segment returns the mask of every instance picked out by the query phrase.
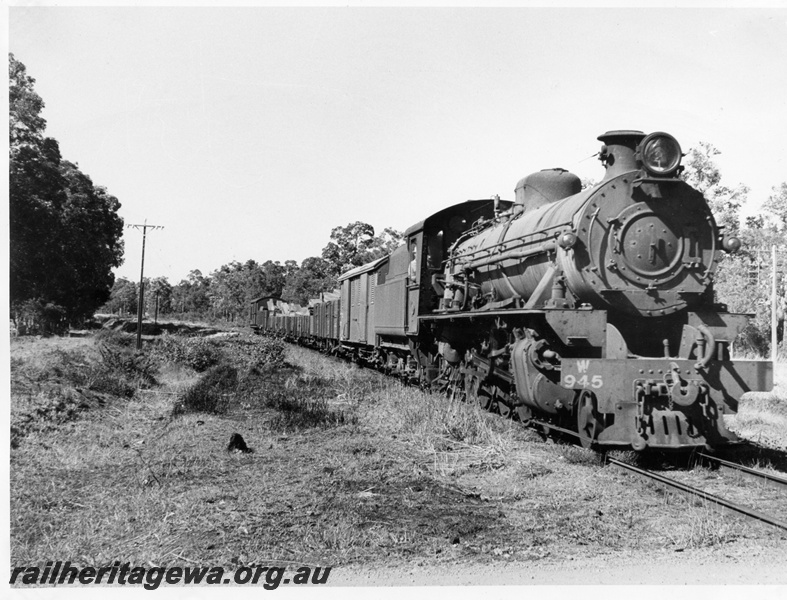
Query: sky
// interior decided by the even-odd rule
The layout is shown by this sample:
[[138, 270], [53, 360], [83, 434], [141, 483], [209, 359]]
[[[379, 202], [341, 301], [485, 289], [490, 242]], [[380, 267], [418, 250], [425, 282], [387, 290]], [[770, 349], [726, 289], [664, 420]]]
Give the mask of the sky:
[[[45, 102], [46, 134], [58, 140], [62, 155], [119, 199], [125, 224], [148, 223], [165, 227], [147, 233], [145, 276], [166, 276], [174, 285], [196, 268], [205, 275], [232, 261], [301, 260], [321, 254], [333, 228], [357, 221], [403, 230], [449, 204], [496, 195], [513, 200], [515, 183], [530, 172], [559, 166], [586, 178], [601, 179], [597, 136], [611, 129], [663, 130], [675, 136], [685, 151], [703, 141], [717, 146], [723, 184], [750, 186], [748, 213], [755, 212], [774, 187], [787, 179], [787, 2], [776, 2], [773, 8], [455, 8], [274, 7], [12, 6], [8, 14], [8, 47], [36, 81], [35, 89]], [[130, 227], [125, 234], [125, 261], [116, 276], [139, 279], [142, 233]]]

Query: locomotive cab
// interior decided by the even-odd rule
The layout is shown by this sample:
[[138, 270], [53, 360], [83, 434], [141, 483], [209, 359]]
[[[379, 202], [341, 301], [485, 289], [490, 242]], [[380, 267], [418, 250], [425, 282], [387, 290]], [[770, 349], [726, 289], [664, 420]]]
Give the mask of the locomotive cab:
[[444, 290], [444, 275], [445, 265], [453, 247], [463, 239], [470, 238], [478, 231], [501, 221], [501, 214], [513, 207], [513, 202], [495, 198], [486, 200], [470, 200], [447, 208], [432, 215], [423, 221], [409, 228], [405, 233], [405, 238], [411, 246], [416, 248], [415, 256], [416, 262], [414, 276], [411, 280], [409, 301], [410, 317], [408, 333], [414, 334], [418, 333], [418, 317], [436, 311], [440, 306]]

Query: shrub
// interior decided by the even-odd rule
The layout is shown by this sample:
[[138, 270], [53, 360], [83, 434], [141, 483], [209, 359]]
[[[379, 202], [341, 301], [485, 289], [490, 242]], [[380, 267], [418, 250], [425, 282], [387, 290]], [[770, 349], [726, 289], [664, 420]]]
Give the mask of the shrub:
[[218, 364], [222, 358], [222, 352], [218, 347], [208, 340], [201, 338], [192, 338], [187, 340], [186, 349], [186, 364], [198, 372], [202, 372]]
[[238, 383], [238, 372], [236, 368], [224, 362], [211, 368], [192, 386], [181, 395], [172, 413], [177, 415], [189, 412], [201, 412], [221, 414], [226, 413], [230, 403], [230, 398], [236, 391]]
[[276, 367], [284, 366], [285, 361], [286, 347], [284, 343], [281, 339], [273, 338], [262, 338], [259, 343], [254, 344], [255, 348], [253, 358], [259, 363]]
[[181, 338], [174, 336], [165, 335], [152, 346], [151, 356], [164, 361], [188, 366], [198, 372], [202, 372], [220, 363], [223, 357], [221, 349], [212, 341], [202, 338]]
[[243, 365], [248, 369], [264, 370], [264, 367], [279, 368], [285, 365], [286, 346], [282, 340], [274, 338], [259, 337], [251, 338], [235, 338], [227, 339], [222, 343], [228, 359], [232, 364]]
[[98, 345], [102, 360], [89, 368], [87, 387], [95, 391], [104, 392], [119, 396], [132, 397], [137, 388], [146, 388], [156, 384], [154, 375], [155, 367], [151, 357], [142, 353], [134, 352], [130, 348], [118, 347], [113, 347], [107, 344]]

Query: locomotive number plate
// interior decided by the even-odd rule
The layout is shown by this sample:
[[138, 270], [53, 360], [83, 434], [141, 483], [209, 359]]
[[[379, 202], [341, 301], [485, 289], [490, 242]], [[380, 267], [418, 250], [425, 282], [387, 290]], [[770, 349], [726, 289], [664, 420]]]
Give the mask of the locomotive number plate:
[[583, 375], [579, 377], [570, 374], [563, 377], [563, 386], [567, 388], [575, 388], [577, 387], [598, 389], [604, 386], [602, 375]]
[[563, 377], [562, 381], [562, 385], [567, 388], [589, 388], [598, 389], [604, 386], [602, 375], [588, 375], [589, 365], [589, 360], [579, 360], [576, 364], [578, 375], [568, 374]]

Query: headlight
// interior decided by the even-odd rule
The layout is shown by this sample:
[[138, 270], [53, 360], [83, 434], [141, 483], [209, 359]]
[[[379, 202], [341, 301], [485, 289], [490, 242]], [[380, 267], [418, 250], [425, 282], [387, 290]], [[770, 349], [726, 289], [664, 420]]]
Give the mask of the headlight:
[[651, 175], [660, 176], [668, 176], [674, 174], [680, 165], [682, 155], [680, 146], [675, 138], [668, 134], [660, 132], [649, 134], [640, 144], [638, 150], [638, 158]]

